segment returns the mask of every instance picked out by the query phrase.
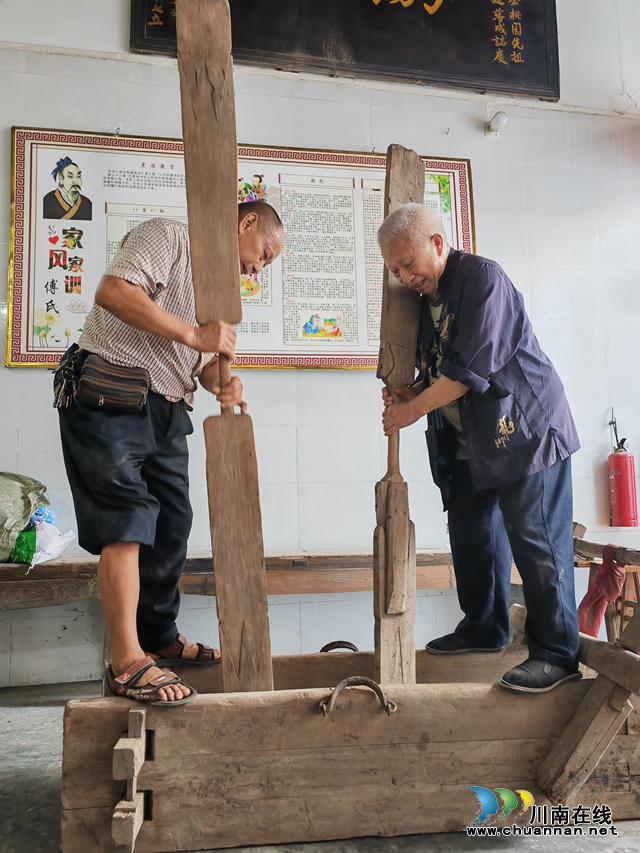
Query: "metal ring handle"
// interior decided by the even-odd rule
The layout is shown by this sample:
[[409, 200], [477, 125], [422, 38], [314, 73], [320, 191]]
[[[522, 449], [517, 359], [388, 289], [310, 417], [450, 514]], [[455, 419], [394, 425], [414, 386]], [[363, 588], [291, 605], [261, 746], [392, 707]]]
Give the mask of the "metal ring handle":
[[327, 716], [333, 709], [338, 695], [346, 688], [358, 686], [364, 686], [374, 691], [380, 700], [382, 707], [389, 716], [397, 710], [397, 706], [395, 702], [387, 699], [379, 685], [371, 679], [363, 676], [353, 676], [345, 679], [336, 686], [332, 694], [329, 698], [322, 700], [319, 705], [323, 715]]
[[349, 650], [353, 652], [359, 652], [359, 649], [352, 643], [348, 641], [342, 640], [338, 640], [329, 643], [325, 645], [320, 649], [320, 653], [324, 653], [332, 651], [338, 649], [344, 649]]

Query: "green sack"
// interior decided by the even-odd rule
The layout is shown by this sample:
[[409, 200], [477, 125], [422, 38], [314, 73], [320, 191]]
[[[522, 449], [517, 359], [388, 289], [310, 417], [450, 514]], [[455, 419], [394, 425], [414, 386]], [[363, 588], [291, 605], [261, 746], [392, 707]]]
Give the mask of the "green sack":
[[9, 563], [24, 563], [30, 566], [37, 548], [37, 535], [36, 526], [33, 527], [20, 533], [17, 538], [12, 552], [8, 559]]
[[46, 487], [35, 479], [8, 472], [0, 472], [0, 562], [5, 562], [12, 552], [19, 534], [24, 530], [31, 516], [40, 505], [50, 505], [45, 495]]

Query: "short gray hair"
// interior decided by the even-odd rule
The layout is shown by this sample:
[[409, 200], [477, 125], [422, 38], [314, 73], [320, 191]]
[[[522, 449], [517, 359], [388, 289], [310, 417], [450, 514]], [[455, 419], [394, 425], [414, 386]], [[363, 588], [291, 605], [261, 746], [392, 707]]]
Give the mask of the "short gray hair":
[[438, 214], [421, 204], [415, 203], [408, 203], [401, 206], [387, 216], [378, 230], [377, 237], [379, 246], [382, 250], [390, 241], [399, 236], [403, 236], [409, 239], [414, 245], [426, 242], [436, 234], [440, 234], [446, 242], [445, 231], [441, 219]]

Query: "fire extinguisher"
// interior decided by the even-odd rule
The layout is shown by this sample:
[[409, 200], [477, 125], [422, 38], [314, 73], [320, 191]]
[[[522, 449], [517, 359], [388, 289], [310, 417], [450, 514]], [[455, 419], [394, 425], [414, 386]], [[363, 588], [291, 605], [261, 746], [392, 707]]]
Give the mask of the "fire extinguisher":
[[610, 503], [611, 512], [610, 521], [612, 527], [638, 527], [638, 514], [636, 490], [634, 456], [627, 451], [625, 438], [619, 440], [617, 430], [617, 423], [612, 411], [612, 419], [608, 424], [613, 427], [615, 438], [614, 452], [608, 456]]

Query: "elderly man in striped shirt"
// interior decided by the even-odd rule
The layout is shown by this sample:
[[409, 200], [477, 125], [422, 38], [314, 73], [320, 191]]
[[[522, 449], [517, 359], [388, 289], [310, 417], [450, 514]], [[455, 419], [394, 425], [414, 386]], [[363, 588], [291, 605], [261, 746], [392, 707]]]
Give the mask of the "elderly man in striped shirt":
[[[113, 660], [104, 678], [110, 691], [145, 703], [175, 705], [194, 700], [196, 693], [172, 673], [158, 667], [178, 664], [209, 665], [219, 662], [219, 650], [185, 640], [176, 627], [180, 598], [178, 584], [184, 565], [192, 517], [188, 491], [188, 455], [186, 438], [193, 430], [189, 416], [197, 381], [226, 408], [246, 407], [239, 377], [221, 389], [217, 353], [235, 358], [236, 327], [222, 321], [197, 325], [191, 271], [188, 226], [176, 221], [155, 218], [137, 226], [127, 235], [101, 281], [78, 345], [66, 352], [56, 373], [56, 404], [59, 408], [63, 454], [75, 505], [80, 544], [91, 553], [100, 555], [98, 578], [99, 591], [112, 642]], [[94, 405], [78, 394], [84, 363], [92, 354], [134, 374], [145, 368], [149, 377], [146, 403], [140, 411], [106, 411], [103, 397]], [[256, 274], [282, 252], [285, 234], [277, 212], [266, 202], [239, 204], [238, 239], [241, 273]]]

